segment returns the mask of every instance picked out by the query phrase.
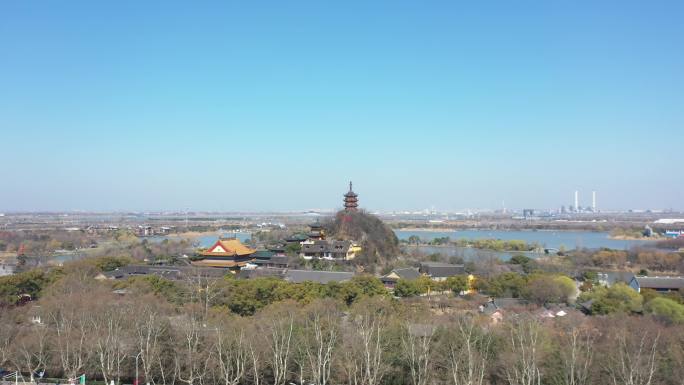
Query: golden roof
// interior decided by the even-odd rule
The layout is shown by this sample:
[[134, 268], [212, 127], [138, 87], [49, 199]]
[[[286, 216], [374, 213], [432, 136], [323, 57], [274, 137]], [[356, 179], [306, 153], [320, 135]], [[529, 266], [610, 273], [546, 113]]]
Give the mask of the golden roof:
[[201, 255], [206, 256], [249, 256], [257, 251], [244, 245], [237, 239], [219, 239], [214, 245], [207, 250], [201, 253]]

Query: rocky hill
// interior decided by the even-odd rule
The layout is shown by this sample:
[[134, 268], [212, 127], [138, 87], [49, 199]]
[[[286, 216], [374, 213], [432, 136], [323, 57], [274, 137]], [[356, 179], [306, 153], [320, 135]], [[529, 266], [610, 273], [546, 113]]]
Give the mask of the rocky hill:
[[400, 252], [398, 239], [390, 227], [388, 226], [378, 218], [362, 210], [356, 211], [349, 211], [341, 210], [335, 216], [326, 226], [329, 237], [331, 239], [353, 240], [358, 242], [363, 249], [356, 262], [367, 267], [371, 267], [381, 265], [396, 258]]

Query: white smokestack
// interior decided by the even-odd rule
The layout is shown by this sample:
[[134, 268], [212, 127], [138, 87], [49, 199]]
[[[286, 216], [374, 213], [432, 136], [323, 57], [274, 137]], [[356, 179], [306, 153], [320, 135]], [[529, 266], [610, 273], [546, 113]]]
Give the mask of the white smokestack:
[[597, 211], [596, 204], [596, 191], [592, 191], [592, 211], [595, 212]]
[[578, 190], [576, 190], [575, 193], [575, 198], [574, 207], [576, 212], [580, 211], [579, 210]]

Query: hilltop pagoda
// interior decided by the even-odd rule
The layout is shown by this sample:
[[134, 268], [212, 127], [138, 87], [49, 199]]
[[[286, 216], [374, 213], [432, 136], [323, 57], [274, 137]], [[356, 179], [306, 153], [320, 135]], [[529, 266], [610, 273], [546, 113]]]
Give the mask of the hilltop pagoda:
[[203, 259], [194, 261], [193, 260], [192, 265], [210, 267], [217, 267], [235, 269], [241, 268], [254, 259], [255, 250], [244, 245], [238, 239], [232, 238], [226, 239], [219, 239], [215, 244], [205, 251], [198, 253]]
[[349, 185], [349, 191], [345, 194], [344, 195], [344, 206], [345, 210], [350, 211], [356, 211], [358, 208], [358, 195], [352, 191], [352, 183], [350, 180]]

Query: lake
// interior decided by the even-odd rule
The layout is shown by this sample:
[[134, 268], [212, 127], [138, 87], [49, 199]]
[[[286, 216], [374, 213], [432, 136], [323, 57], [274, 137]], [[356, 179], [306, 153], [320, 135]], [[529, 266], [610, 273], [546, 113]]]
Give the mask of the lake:
[[545, 248], [553, 248], [557, 249], [562, 246], [569, 250], [577, 248], [607, 248], [623, 250], [652, 242], [641, 240], [626, 240], [610, 239], [608, 232], [573, 231], [516, 231], [494, 230], [469, 230], [447, 231], [414, 231], [394, 230], [397, 237], [405, 240], [414, 235], [428, 241], [440, 237], [448, 237], [453, 240], [462, 239], [487, 239], [520, 240], [530, 243], [538, 243]]

